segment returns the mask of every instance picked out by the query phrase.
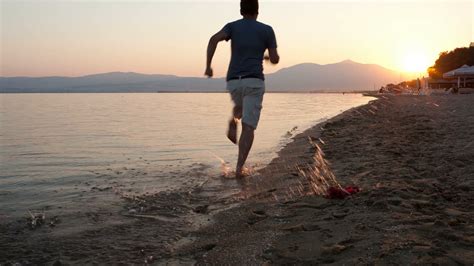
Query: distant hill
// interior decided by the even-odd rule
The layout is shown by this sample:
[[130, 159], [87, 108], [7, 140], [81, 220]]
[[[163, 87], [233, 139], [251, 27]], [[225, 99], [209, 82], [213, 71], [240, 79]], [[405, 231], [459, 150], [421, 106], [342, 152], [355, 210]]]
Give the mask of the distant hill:
[[128, 72], [113, 72], [109, 73], [90, 75], [79, 77], [42, 77], [38, 78], [26, 77], [0, 77], [0, 92], [146, 92], [169, 91], [194, 91], [198, 90], [209, 91], [216, 91], [222, 88], [223, 80], [211, 80], [203, 78], [186, 78], [169, 75], [151, 75]]
[[[180, 77], [172, 75], [144, 74], [129, 72], [113, 72], [101, 74], [90, 75], [79, 77], [0, 77], [0, 92], [6, 93], [21, 92], [162, 92], [166, 91], [177, 92], [192, 92], [201, 91], [212, 92], [225, 91], [225, 81], [222, 77], [212, 79], [192, 77]], [[266, 82], [267, 91], [296, 91], [300, 92], [307, 91], [350, 91], [367, 90], [380, 87], [388, 83], [398, 82], [400, 78], [399, 73], [374, 64], [362, 64], [347, 60], [338, 63], [322, 65], [310, 63], [305, 63], [282, 69], [274, 73], [266, 75]]]
[[338, 91], [367, 90], [380, 87], [392, 82], [396, 82], [400, 80], [400, 75], [399, 73], [374, 64], [362, 64], [354, 62], [350, 60], [346, 60], [338, 63], [332, 64], [322, 65], [310, 63], [305, 63], [282, 69], [268, 76], [267, 87], [274, 91], [284, 91], [288, 89], [299, 91]]

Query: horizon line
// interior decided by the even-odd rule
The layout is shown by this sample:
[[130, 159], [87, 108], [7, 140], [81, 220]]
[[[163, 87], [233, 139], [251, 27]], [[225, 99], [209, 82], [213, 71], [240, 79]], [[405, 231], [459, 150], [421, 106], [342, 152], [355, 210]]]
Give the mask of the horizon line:
[[[175, 74], [155, 73], [147, 73], [131, 71], [121, 71], [112, 71], [95, 73], [85, 74], [75, 76], [71, 76], [63, 75], [65, 76], [57, 75], [35, 76], [24, 76], [20, 75], [14, 76], [6, 76], [0, 75], [0, 78], [78, 78], [97, 75], [110, 74], [116, 73], [149, 75], [153, 75], [172, 76], [178, 78], [206, 78], [204, 75], [200, 76], [180, 76]], [[410, 75], [424, 73], [426, 72], [418, 72], [398, 71], [384, 66], [376, 63], [363, 63], [355, 61], [351, 59], [346, 59], [341, 61], [333, 63], [322, 64], [311, 62], [306, 62], [300, 63], [285, 67], [279, 69], [274, 72], [268, 73], [266, 75], [274, 74], [282, 70], [301, 65], [307, 64], [324, 66], [338, 64], [350, 63], [364, 65], [376, 65], [385, 69], [402, 74], [406, 74]], [[220, 77], [212, 77], [218, 79], [225, 78], [225, 76]]]

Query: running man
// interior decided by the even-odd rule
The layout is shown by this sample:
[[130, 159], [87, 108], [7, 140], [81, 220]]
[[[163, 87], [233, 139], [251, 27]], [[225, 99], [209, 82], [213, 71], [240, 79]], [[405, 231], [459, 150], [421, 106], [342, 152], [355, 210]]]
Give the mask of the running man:
[[[254, 137], [254, 132], [258, 124], [262, 107], [263, 96], [265, 92], [265, 86], [262, 61], [268, 60], [273, 64], [278, 64], [279, 60], [275, 35], [272, 27], [257, 21], [259, 5], [257, 0], [241, 0], [240, 7], [240, 12], [243, 18], [239, 20], [226, 24], [220, 31], [211, 37], [207, 49], [207, 61], [205, 73], [209, 78], [213, 76], [213, 72], [211, 64], [218, 42], [231, 40], [231, 58], [226, 78], [227, 84], [227, 89], [230, 93], [234, 105], [233, 110], [233, 115], [229, 122], [227, 136], [234, 144], [237, 144], [237, 124], [240, 118], [243, 126], [238, 144], [239, 149], [238, 160], [236, 167], [236, 178], [240, 178], [244, 175], [243, 171], [245, 162], [253, 143]], [[268, 56], [264, 56], [264, 52], [268, 49]]]

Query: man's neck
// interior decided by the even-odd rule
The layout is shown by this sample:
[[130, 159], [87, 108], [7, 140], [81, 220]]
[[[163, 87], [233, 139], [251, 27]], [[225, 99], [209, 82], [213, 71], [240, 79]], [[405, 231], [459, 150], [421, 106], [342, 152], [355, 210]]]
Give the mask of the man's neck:
[[243, 18], [246, 19], [256, 20], [258, 15], [243, 15]]

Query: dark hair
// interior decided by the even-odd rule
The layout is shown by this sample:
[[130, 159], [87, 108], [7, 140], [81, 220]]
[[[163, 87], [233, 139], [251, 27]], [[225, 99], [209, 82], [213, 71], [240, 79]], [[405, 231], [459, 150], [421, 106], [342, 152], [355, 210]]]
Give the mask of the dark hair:
[[257, 15], [258, 13], [259, 5], [258, 0], [241, 0], [240, 4], [241, 10], [241, 14], [244, 15]]

